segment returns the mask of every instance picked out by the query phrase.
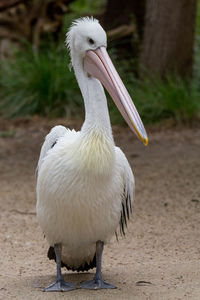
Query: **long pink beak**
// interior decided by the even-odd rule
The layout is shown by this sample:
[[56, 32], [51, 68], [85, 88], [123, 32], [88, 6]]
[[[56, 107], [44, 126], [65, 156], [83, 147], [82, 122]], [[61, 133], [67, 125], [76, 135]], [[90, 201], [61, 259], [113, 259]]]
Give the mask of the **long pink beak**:
[[114, 101], [119, 110], [129, 126], [146, 146], [148, 143], [148, 138], [144, 127], [140, 117], [134, 104], [130, 96], [118, 74], [107, 52], [105, 47], [100, 47], [95, 50], [91, 50], [87, 51], [84, 60], [84, 69], [89, 75], [94, 77], [101, 81], [101, 82], [107, 90]]

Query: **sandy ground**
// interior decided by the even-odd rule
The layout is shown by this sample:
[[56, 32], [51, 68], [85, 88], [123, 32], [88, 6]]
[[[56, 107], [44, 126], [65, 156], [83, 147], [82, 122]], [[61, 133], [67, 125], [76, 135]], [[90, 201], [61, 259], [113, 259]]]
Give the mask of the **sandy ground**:
[[[0, 299], [93, 299], [101, 300], [110, 299], [174, 299], [200, 299], [200, 133], [200, 128], [186, 129], [149, 130], [150, 145], [146, 148], [125, 128], [114, 127], [114, 133], [116, 142], [125, 152], [133, 168], [136, 180], [136, 194], [133, 217], [128, 227], [128, 231], [125, 238], [120, 238], [118, 243], [114, 238], [105, 249], [103, 260], [103, 278], [117, 286], [117, 290], [107, 290], [91, 291], [78, 289], [67, 293], [45, 293], [41, 290], [55, 280], [55, 264], [46, 257], [48, 246], [36, 221], [35, 210], [35, 170], [41, 144], [49, 128], [60, 121], [36, 120], [17, 120], [11, 123], [0, 120], [0, 206], [1, 210], [0, 223], [1, 232], [0, 237], [1, 254], [0, 259]], [[65, 279], [78, 284], [82, 281], [92, 279], [93, 272], [82, 274], [72, 273], [65, 271]], [[143, 285], [137, 285], [138, 281], [150, 282]]]

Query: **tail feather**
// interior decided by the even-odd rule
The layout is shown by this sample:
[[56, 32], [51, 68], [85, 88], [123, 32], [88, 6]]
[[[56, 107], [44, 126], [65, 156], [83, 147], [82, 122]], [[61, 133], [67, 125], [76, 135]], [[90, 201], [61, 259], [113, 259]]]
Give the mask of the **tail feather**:
[[[95, 254], [92, 261], [89, 264], [86, 262], [82, 265], [77, 268], [69, 266], [61, 261], [61, 267], [66, 267], [68, 271], [69, 270], [80, 272], [82, 272], [87, 271], [96, 267], [96, 252]], [[54, 248], [50, 246], [49, 251], [48, 249], [47, 257], [51, 260], [55, 260], [56, 262], [56, 258]]]

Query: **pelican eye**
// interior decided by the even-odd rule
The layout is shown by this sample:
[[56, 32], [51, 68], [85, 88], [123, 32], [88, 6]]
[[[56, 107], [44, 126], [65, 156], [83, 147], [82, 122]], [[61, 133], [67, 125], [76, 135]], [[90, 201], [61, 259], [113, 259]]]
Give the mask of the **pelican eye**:
[[88, 38], [88, 40], [89, 44], [94, 45], [95, 43], [93, 39], [92, 38]]

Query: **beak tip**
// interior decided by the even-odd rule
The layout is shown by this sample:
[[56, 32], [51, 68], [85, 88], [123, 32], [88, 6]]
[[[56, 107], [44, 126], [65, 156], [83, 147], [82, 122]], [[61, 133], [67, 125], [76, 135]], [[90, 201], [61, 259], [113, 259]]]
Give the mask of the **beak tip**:
[[146, 135], [143, 139], [143, 142], [145, 146], [148, 146], [149, 142], [149, 140], [147, 136]]

